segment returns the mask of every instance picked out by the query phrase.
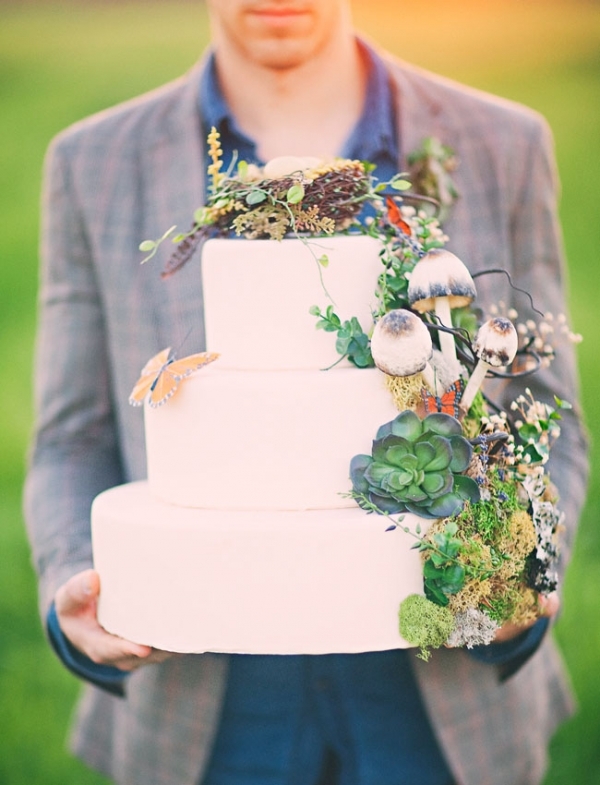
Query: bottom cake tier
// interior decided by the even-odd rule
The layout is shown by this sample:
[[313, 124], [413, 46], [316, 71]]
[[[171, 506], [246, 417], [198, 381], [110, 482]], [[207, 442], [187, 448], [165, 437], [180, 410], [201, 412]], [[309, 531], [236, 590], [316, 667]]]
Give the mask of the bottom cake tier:
[[[390, 522], [380, 516], [367, 514], [358, 507], [323, 511], [217, 511], [170, 506], [151, 497], [146, 481], [112, 488], [96, 498], [92, 510], [93, 558], [102, 583], [98, 618], [105, 629], [132, 641], [179, 653], [221, 652], [259, 654], [302, 654], [353, 653], [409, 647], [398, 631], [399, 603], [409, 594], [423, 592], [421, 560], [414, 537], [400, 529], [385, 531]], [[428, 523], [413, 515], [406, 515], [403, 523], [414, 532], [418, 523]]]

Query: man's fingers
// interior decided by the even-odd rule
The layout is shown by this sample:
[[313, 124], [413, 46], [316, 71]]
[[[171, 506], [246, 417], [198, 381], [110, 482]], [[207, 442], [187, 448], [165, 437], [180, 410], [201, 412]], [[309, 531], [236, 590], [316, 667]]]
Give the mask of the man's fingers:
[[[73, 640], [74, 645], [85, 653], [94, 663], [101, 664], [114, 665], [125, 670], [130, 670], [149, 661], [152, 651], [151, 647], [137, 644], [107, 633], [97, 622], [93, 627], [86, 629], [85, 634], [81, 635], [79, 641]], [[74, 637], [79, 637], [76, 631]], [[65, 634], [70, 637], [66, 630]]]
[[56, 609], [59, 615], [67, 615], [81, 612], [82, 610], [96, 601], [99, 595], [99, 576], [94, 570], [90, 569], [75, 575], [57, 590], [55, 601]]
[[540, 614], [545, 617], [552, 618], [557, 614], [560, 608], [560, 599], [557, 592], [553, 592], [546, 596], [542, 595], [539, 596], [538, 604], [540, 609]]
[[115, 636], [105, 631], [98, 622], [96, 614], [96, 605], [100, 591], [100, 583], [98, 573], [91, 569], [76, 574], [57, 591], [55, 599], [56, 611], [61, 629], [72, 645], [97, 664], [114, 665], [128, 671], [146, 661], [153, 651], [151, 647], [134, 643]]

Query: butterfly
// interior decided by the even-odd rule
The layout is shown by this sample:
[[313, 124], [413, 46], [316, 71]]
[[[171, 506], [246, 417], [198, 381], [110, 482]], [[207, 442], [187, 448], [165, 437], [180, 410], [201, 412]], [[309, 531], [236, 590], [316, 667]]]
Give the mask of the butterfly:
[[402, 217], [401, 212], [394, 199], [390, 196], [386, 196], [387, 218], [390, 223], [401, 230], [402, 232], [410, 237], [412, 233], [410, 226]]
[[457, 379], [442, 396], [437, 396], [432, 394], [425, 388], [422, 389], [422, 396], [426, 412], [428, 413], [437, 412], [448, 414], [456, 418], [459, 418], [459, 404], [465, 388], [465, 384], [463, 379]]
[[207, 352], [194, 354], [177, 361], [172, 353], [169, 346], [154, 356], [142, 369], [141, 374], [132, 391], [129, 400], [130, 405], [141, 406], [147, 398], [150, 406], [155, 408], [161, 405], [174, 395], [181, 381], [205, 365], [212, 362], [218, 358], [220, 354]]

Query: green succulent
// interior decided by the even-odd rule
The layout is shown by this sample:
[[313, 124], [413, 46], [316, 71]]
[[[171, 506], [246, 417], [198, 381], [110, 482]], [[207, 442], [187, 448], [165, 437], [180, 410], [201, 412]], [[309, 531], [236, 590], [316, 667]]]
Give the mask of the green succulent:
[[385, 513], [412, 512], [426, 518], [450, 517], [460, 512], [466, 501], [477, 502], [480, 497], [478, 485], [474, 480], [462, 474], [468, 467], [472, 454], [472, 446], [462, 434], [461, 424], [455, 418], [443, 413], [431, 413], [421, 420], [413, 411], [407, 410], [379, 429], [372, 447], [372, 455], [357, 455], [351, 461], [350, 472], [354, 494], [361, 505], [361, 499]]

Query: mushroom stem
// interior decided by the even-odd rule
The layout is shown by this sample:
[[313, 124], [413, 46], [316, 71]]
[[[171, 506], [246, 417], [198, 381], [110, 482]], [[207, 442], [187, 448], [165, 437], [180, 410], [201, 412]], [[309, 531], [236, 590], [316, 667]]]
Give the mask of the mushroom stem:
[[441, 396], [444, 391], [442, 386], [439, 381], [437, 374], [430, 364], [428, 362], [421, 372], [423, 379], [430, 390], [432, 392], [437, 396]]
[[[448, 297], [437, 297], [435, 300], [435, 313], [440, 323], [445, 327], [452, 327], [451, 311]], [[438, 333], [441, 351], [445, 358], [451, 361], [456, 359], [456, 350], [453, 334], [439, 330]]]
[[470, 409], [474, 399], [484, 380], [487, 372], [491, 365], [480, 359], [474, 369], [464, 390], [460, 403], [461, 408], [467, 411]]

